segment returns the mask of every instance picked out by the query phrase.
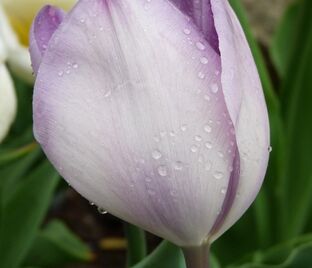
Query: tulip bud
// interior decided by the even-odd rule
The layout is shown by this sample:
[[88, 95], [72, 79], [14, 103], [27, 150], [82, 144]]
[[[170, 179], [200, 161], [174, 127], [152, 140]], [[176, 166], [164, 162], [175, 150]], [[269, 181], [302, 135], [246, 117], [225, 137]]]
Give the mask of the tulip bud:
[[12, 0], [0, 0], [0, 37], [6, 50], [7, 56], [7, 60], [10, 66], [11, 70], [21, 78], [30, 83], [33, 83], [31, 63], [28, 51], [29, 40], [28, 39], [28, 35], [33, 18], [42, 6], [49, 3], [57, 4], [67, 10], [69, 10], [76, 2], [76, 0], [40, 0], [42, 1], [34, 0], [30, 1], [18, 0], [10, 1]]
[[[33, 24], [31, 47], [32, 58], [38, 67], [34, 96], [34, 132], [46, 155], [64, 178], [82, 195], [109, 212], [185, 248], [199, 247], [211, 243], [237, 221], [253, 201], [261, 186], [268, 161], [269, 132], [267, 112], [260, 82], [252, 56], [240, 24], [226, 0], [177, 1], [160, 0], [156, 1], [132, 0], [117, 1], [109, 0], [81, 0], [65, 17], [60, 24], [51, 24], [54, 20], [46, 14], [50, 10], [44, 7]], [[47, 37], [44, 51], [40, 40]], [[197, 7], [197, 2], [204, 4]]]
[[[9, 74], [8, 70], [7, 70], [5, 65], [2, 63], [0, 63], [0, 142], [5, 138], [14, 119], [16, 114], [16, 98], [13, 83]], [[1, 54], [0, 56], [0, 62], [1, 62]]]

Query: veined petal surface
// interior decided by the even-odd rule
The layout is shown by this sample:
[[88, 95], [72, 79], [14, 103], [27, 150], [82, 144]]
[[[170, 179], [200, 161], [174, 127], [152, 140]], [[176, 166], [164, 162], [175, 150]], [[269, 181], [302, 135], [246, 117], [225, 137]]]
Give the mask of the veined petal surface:
[[234, 131], [221, 88], [221, 64], [219, 55], [191, 21], [174, 6], [165, 0], [155, 1], [81, 0], [67, 16], [53, 35], [40, 65], [35, 87], [34, 100], [34, 128], [36, 136], [48, 157], [64, 178], [85, 197], [115, 215], [182, 246], [200, 245], [215, 223], [224, 206], [237, 149]]
[[30, 33], [30, 52], [33, 70], [36, 75], [41, 62], [42, 58], [48, 46], [48, 44], [52, 36], [63, 20], [65, 16], [65, 12], [58, 8], [48, 5], [43, 7], [38, 14], [35, 19], [32, 25]]

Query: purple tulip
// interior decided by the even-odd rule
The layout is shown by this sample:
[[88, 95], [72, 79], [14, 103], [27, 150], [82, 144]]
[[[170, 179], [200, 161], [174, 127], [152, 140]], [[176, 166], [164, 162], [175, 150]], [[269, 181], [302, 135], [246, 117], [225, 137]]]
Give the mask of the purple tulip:
[[184, 248], [198, 247], [210, 244], [238, 220], [254, 200], [261, 186], [268, 163], [269, 130], [266, 106], [256, 67], [242, 29], [228, 2], [224, 0], [82, 0], [66, 15], [60, 10], [50, 6], [43, 8], [34, 21], [31, 36], [31, 53], [36, 79], [34, 98], [34, 132], [46, 155], [60, 173], [80, 194], [114, 215], [164, 238]]

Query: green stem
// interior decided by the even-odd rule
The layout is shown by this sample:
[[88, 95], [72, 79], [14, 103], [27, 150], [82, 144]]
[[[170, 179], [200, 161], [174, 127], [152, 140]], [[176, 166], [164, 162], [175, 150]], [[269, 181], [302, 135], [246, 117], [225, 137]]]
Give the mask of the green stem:
[[199, 247], [197, 247], [183, 248], [183, 252], [185, 259], [186, 267], [189, 268], [209, 268], [209, 260], [210, 244], [207, 243]]
[[125, 235], [127, 239], [128, 247], [128, 254], [127, 259], [128, 267], [130, 267], [134, 265], [143, 259], [147, 254], [146, 240], [145, 233], [144, 231], [137, 227], [128, 223], [124, 224]]

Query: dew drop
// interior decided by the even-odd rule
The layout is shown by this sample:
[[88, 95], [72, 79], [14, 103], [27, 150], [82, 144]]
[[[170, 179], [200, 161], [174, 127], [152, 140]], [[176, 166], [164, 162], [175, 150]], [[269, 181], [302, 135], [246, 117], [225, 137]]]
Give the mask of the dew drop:
[[176, 135], [174, 131], [172, 131], [168, 134], [172, 137], [175, 137]]
[[183, 30], [184, 34], [189, 35], [191, 32], [191, 30], [187, 28], [186, 28]]
[[209, 61], [208, 60], [206, 57], [202, 57], [200, 60], [201, 63], [205, 65], [208, 64]]
[[214, 82], [211, 86], [211, 90], [213, 93], [217, 93], [219, 89], [218, 85], [215, 83]]
[[222, 188], [221, 190], [221, 194], [226, 194], [227, 190], [226, 188]]
[[214, 177], [217, 179], [221, 179], [223, 177], [223, 173], [218, 171], [214, 173]]
[[80, 66], [76, 63], [75, 63], [72, 65], [74, 69], [76, 69]]
[[181, 131], [185, 132], [187, 129], [187, 125], [182, 125], [181, 127]]
[[108, 213], [106, 210], [100, 207], [98, 207], [98, 212], [103, 215]]
[[206, 47], [205, 46], [202, 42], [196, 42], [196, 47], [200, 50], [205, 50]]
[[204, 79], [205, 78], [205, 74], [203, 72], [199, 72], [198, 75], [198, 76], [200, 79]]
[[205, 95], [204, 98], [206, 101], [210, 101], [210, 96], [209, 95]]
[[112, 93], [111, 90], [108, 90], [104, 95], [105, 98], [109, 98], [107, 97], [111, 96]]
[[224, 154], [223, 153], [219, 151], [218, 154], [219, 157], [222, 158], [224, 157]]
[[197, 135], [194, 137], [195, 141], [200, 142], [202, 139], [202, 137], [198, 135]]
[[273, 149], [271, 145], [270, 147], [269, 145], [268, 152], [271, 153]]
[[208, 149], [212, 149], [212, 143], [210, 142], [206, 142], [205, 145], [206, 148]]
[[162, 156], [161, 152], [159, 150], [155, 150], [152, 152], [152, 156], [155, 160], [159, 160]]
[[59, 71], [58, 74], [58, 76], [62, 77], [64, 73], [63, 71]]
[[190, 148], [191, 152], [196, 153], [198, 150], [198, 146], [196, 145], [191, 146], [191, 150]]
[[85, 19], [83, 18], [81, 18], [80, 21], [80, 23], [83, 23], [81, 24], [85, 23]]
[[177, 170], [182, 170], [183, 168], [183, 163], [180, 161], [176, 161], [174, 164], [174, 169]]
[[204, 126], [204, 131], [208, 133], [211, 133], [212, 129], [210, 125], [209, 126], [208, 124]]
[[158, 167], [158, 171], [159, 175], [163, 177], [167, 176], [168, 173], [167, 168], [165, 165], [162, 165]]
[[90, 201], [89, 203], [92, 207], [93, 206], [96, 204]]

